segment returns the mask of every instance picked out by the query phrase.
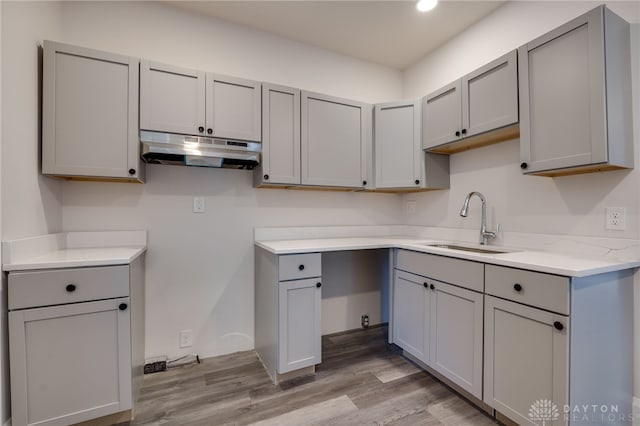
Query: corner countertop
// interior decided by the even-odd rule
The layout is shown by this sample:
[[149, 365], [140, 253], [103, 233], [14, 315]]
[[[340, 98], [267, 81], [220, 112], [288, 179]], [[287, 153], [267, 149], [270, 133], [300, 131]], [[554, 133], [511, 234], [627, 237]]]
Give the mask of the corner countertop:
[[127, 265], [146, 252], [146, 231], [117, 231], [115, 232], [74, 232], [54, 234], [2, 242], [3, 270], [9, 272], [49, 269], [104, 266], [113, 265]]
[[[561, 253], [531, 250], [524, 248], [513, 248], [497, 246], [479, 246], [467, 243], [437, 240], [419, 239], [403, 236], [397, 237], [367, 237], [277, 240], [271, 241], [255, 241], [255, 245], [274, 254], [280, 255], [321, 252], [373, 249], [397, 248], [497, 265], [529, 270], [570, 277], [581, 277], [640, 267], [640, 260], [616, 260], [577, 256]], [[428, 246], [428, 244], [458, 244], [471, 247], [506, 250], [506, 252], [494, 254], [469, 252], [452, 249]]]

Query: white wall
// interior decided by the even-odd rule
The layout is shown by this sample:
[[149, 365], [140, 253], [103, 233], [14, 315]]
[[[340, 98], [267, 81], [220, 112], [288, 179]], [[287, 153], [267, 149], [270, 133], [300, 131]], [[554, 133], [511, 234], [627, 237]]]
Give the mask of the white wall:
[[[0, 424], [4, 424], [9, 417], [9, 391], [8, 362], [8, 350], [7, 319], [6, 282], [4, 274], [0, 274], [0, 279]], [[2, 86], [0, 83], [0, 241], [2, 237], [2, 222], [1, 218], [2, 214], [2, 185], [1, 187], [2, 177], [1, 173], [2, 167], [1, 159], [2, 135], [2, 101]], [[0, 46], [2, 46], [2, 8], [0, 4]], [[0, 82], [2, 79], [2, 59], [0, 54]], [[2, 264], [2, 255], [0, 251], [0, 264]]]
[[[416, 214], [405, 213], [405, 223], [409, 224], [479, 229], [480, 217], [480, 202], [473, 200], [468, 218], [461, 218], [458, 213], [466, 194], [474, 189], [486, 195], [488, 206], [488, 218], [492, 229], [500, 222], [504, 231], [513, 231], [568, 235], [602, 236], [638, 239], [640, 235], [640, 209], [640, 82], [640, 2], [607, 2], [610, 8], [632, 24], [633, 97], [634, 137], [636, 169], [629, 171], [620, 171], [554, 178], [523, 176], [519, 168], [519, 139], [450, 156], [451, 190], [403, 196], [403, 201], [417, 200]], [[404, 97], [417, 97], [431, 92], [461, 76], [596, 6], [597, 2], [533, 2], [517, 1], [508, 3], [406, 71], [404, 77]], [[627, 231], [605, 231], [604, 226], [604, 211], [606, 206], [626, 206]], [[640, 350], [636, 349], [635, 359], [634, 394], [640, 396]], [[636, 339], [640, 342], [640, 313], [635, 320]], [[636, 294], [636, 313], [640, 311], [640, 295]], [[640, 273], [636, 273], [636, 289], [640, 290]]]
[[[52, 3], [31, 3], [18, 5], [3, 0], [0, 4], [1, 53], [0, 77], [3, 108], [0, 113], [0, 135], [2, 155], [0, 161], [0, 235], [3, 240], [60, 231], [62, 227], [61, 183], [41, 176], [39, 172], [40, 121], [39, 114], [39, 74], [40, 54], [37, 48], [44, 33], [57, 38], [59, 26], [59, 5]], [[5, 424], [10, 415], [6, 283], [3, 274], [0, 289], [0, 424]]]
[[[147, 185], [75, 182], [63, 183], [63, 230], [128, 229], [144, 228], [149, 230], [149, 250], [147, 256], [147, 354], [179, 355], [178, 334], [180, 330], [193, 329], [195, 338], [194, 350], [204, 357], [253, 348], [253, 228], [261, 226], [398, 224], [402, 217], [397, 195], [253, 189], [251, 172], [242, 171], [187, 168], [151, 165], [147, 167]], [[59, 41], [190, 67], [298, 87], [368, 102], [399, 98], [402, 93], [402, 76], [400, 72], [217, 20], [200, 17], [173, 7], [147, 2], [118, 2], [92, 3], [65, 2], [61, 7], [62, 32]], [[358, 327], [361, 313], [369, 313], [373, 320], [380, 317], [379, 281], [366, 280], [377, 258], [372, 254], [358, 262], [354, 271], [357, 292], [347, 297], [338, 291], [331, 292], [331, 283], [325, 279], [325, 303], [343, 311], [324, 325], [325, 332]], [[205, 196], [207, 214], [191, 214], [192, 196]], [[335, 271], [334, 262], [345, 263], [342, 257], [328, 256], [324, 266], [327, 271]], [[334, 287], [341, 285], [340, 275], [331, 274]]]
[[2, 220], [3, 240], [59, 232], [62, 227], [61, 203], [62, 193], [62, 183], [40, 175], [40, 117], [39, 113], [40, 83], [39, 72], [41, 57], [38, 47], [45, 36], [57, 38], [59, 34], [60, 16], [60, 6], [56, 3], [26, 2], [22, 3], [1, 1], [2, 12], [2, 92], [5, 105], [3, 109], [2, 145], [2, 201], [3, 209]]

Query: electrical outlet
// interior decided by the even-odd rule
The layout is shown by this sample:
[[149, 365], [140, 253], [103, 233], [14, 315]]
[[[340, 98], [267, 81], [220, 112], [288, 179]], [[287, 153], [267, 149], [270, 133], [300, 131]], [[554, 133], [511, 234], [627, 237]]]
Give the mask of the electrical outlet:
[[180, 344], [180, 348], [184, 348], [191, 347], [193, 344], [193, 335], [192, 330], [181, 330], [179, 334]]
[[607, 207], [605, 210], [605, 229], [610, 230], [626, 230], [626, 209], [623, 207]]
[[369, 326], [369, 318], [368, 314], [365, 314], [361, 316], [361, 324], [362, 328], [368, 328]]
[[408, 200], [406, 203], [406, 209], [407, 213], [411, 214], [415, 213], [416, 209], [416, 201], [414, 200]]
[[204, 213], [205, 211], [205, 201], [204, 197], [194, 197], [193, 200], [193, 213]]

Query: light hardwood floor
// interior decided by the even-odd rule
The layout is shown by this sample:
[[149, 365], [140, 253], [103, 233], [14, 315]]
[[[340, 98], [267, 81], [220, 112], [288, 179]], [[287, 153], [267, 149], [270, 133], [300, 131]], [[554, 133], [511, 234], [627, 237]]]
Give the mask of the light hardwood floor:
[[135, 418], [131, 425], [258, 425], [263, 426], [342, 425], [491, 425], [495, 421], [433, 377], [402, 357], [399, 348], [386, 343], [387, 327], [377, 327], [364, 330], [323, 337], [322, 363], [318, 367], [315, 375], [295, 379], [273, 386], [254, 351], [249, 351], [201, 360], [201, 364], [181, 367], [145, 376], [143, 388], [135, 410]]

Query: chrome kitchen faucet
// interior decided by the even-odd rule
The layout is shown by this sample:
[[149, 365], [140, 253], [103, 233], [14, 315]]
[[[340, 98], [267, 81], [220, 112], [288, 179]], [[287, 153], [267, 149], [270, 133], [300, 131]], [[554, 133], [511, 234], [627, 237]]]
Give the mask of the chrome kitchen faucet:
[[467, 217], [468, 213], [469, 204], [471, 197], [475, 195], [479, 197], [482, 203], [482, 213], [480, 234], [479, 241], [480, 245], [488, 245], [488, 238], [496, 238], [497, 234], [495, 232], [487, 231], [486, 226], [486, 201], [484, 196], [480, 192], [474, 191], [468, 194], [465, 199], [463, 206], [460, 212], [460, 216]]

